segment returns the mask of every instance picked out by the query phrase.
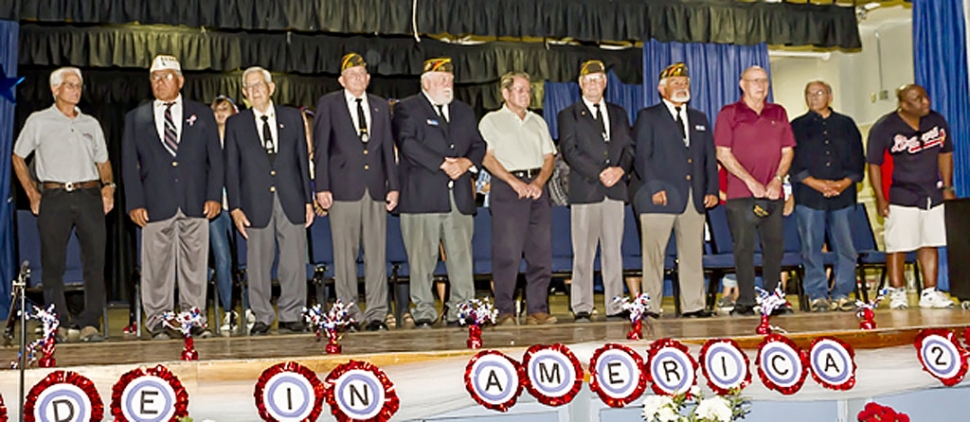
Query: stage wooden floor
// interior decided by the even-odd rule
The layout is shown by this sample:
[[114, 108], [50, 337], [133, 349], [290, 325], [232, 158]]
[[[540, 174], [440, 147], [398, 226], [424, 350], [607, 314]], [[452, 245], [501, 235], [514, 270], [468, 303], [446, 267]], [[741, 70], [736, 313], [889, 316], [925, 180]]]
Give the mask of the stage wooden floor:
[[[345, 334], [341, 339], [344, 355], [324, 355], [322, 343], [316, 342], [312, 334], [198, 339], [195, 343], [200, 355], [199, 369], [225, 381], [251, 379], [267, 366], [263, 361], [297, 360], [317, 371], [325, 371], [350, 358], [362, 358], [380, 366], [423, 361], [474, 354], [464, 346], [468, 331], [463, 328], [437, 328], [430, 330], [396, 330], [378, 333], [365, 332]], [[756, 317], [724, 317], [703, 320], [667, 318], [650, 321], [650, 332], [645, 340], [630, 343], [624, 338], [630, 324], [624, 322], [562, 323], [551, 326], [534, 326], [490, 327], [483, 330], [484, 347], [494, 349], [520, 349], [535, 344], [567, 344], [621, 342], [639, 349], [646, 347], [650, 340], [667, 337], [698, 346], [710, 338], [732, 338], [748, 349], [755, 349], [762, 339], [754, 331], [760, 320]], [[876, 317], [879, 329], [871, 331], [858, 330], [858, 320], [853, 313], [799, 314], [772, 318], [772, 325], [787, 330], [787, 335], [803, 347], [818, 336], [833, 336], [845, 340], [858, 349], [888, 347], [911, 344], [921, 328], [932, 327], [962, 329], [970, 325], [970, 311], [909, 309], [904, 311], [879, 310]], [[110, 341], [97, 344], [63, 344], [57, 346], [56, 356], [58, 367], [113, 365], [132, 365], [177, 361], [183, 344], [181, 340], [156, 341], [127, 339], [115, 335]], [[16, 358], [16, 348], [0, 348], [0, 361], [8, 362]]]

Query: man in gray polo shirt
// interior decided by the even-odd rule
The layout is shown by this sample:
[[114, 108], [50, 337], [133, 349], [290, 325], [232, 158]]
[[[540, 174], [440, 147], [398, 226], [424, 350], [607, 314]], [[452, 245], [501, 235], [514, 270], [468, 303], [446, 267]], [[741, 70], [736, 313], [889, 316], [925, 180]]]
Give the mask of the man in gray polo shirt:
[[489, 113], [480, 121], [479, 129], [488, 146], [483, 164], [493, 176], [490, 194], [490, 209], [492, 213], [492, 256], [495, 299], [499, 314], [498, 325], [514, 323], [514, 306], [513, 297], [521, 260], [526, 258], [527, 299], [528, 325], [554, 324], [557, 318], [549, 314], [547, 297], [551, 273], [551, 211], [549, 197], [544, 186], [553, 173], [555, 148], [545, 120], [529, 110], [531, 95], [529, 75], [523, 72], [509, 72], [500, 79], [501, 91], [505, 104], [500, 110]]
[[[51, 73], [50, 84], [55, 103], [52, 107], [30, 114], [15, 143], [12, 159], [15, 173], [30, 201], [31, 212], [38, 215], [38, 225], [41, 238], [41, 265], [45, 301], [54, 306], [64, 331], [58, 330], [62, 341], [80, 331], [79, 338], [86, 342], [102, 341], [99, 318], [105, 303], [104, 276], [106, 233], [104, 215], [113, 208], [115, 187], [102, 128], [96, 119], [83, 113], [76, 107], [80, 100], [83, 80], [79, 68], [63, 67]], [[63, 280], [68, 239], [74, 227], [80, 244], [83, 269], [85, 300], [84, 310], [71, 320], [66, 304]], [[32, 180], [24, 159], [34, 153], [37, 182]]]

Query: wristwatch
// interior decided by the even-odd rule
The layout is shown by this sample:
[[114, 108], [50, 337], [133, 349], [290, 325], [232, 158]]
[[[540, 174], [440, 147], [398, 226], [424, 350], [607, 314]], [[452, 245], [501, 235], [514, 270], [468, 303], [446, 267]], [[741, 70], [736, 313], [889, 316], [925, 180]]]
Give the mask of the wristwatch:
[[111, 187], [109, 188], [116, 189], [117, 187], [117, 185], [113, 182], [110, 182], [106, 183], [102, 183], [102, 188], [107, 187]]

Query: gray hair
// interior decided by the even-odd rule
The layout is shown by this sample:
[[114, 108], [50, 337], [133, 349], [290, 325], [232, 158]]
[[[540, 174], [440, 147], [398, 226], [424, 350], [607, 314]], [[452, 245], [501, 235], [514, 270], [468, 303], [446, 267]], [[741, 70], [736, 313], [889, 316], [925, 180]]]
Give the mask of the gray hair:
[[272, 83], [272, 77], [269, 71], [261, 67], [257, 66], [253, 66], [246, 69], [242, 76], [243, 89], [246, 87], [246, 80], [248, 76], [253, 73], [260, 72], [262, 75], [265, 83], [268, 84]]
[[60, 86], [63, 82], [64, 76], [68, 73], [72, 73], [76, 75], [80, 80], [83, 84], [83, 78], [80, 69], [73, 67], [62, 67], [52, 72], [50, 76], [50, 87], [56, 87]]
[[741, 74], [741, 79], [744, 79], [746, 75], [750, 72], [755, 70], [759, 70], [765, 72], [767, 75], [767, 70], [766, 70], [762, 67], [758, 65], [752, 65], [744, 70]]
[[506, 73], [501, 77], [500, 81], [500, 85], [501, 89], [511, 89], [514, 84], [514, 80], [516, 77], [525, 79], [527, 82], [531, 83], [531, 79], [529, 74], [525, 72], [515, 71], [511, 71]]
[[809, 87], [815, 84], [822, 85], [825, 89], [827, 94], [831, 95], [832, 93], [832, 89], [831, 85], [824, 81], [820, 80], [815, 80], [808, 82], [805, 87], [805, 94], [809, 94]]

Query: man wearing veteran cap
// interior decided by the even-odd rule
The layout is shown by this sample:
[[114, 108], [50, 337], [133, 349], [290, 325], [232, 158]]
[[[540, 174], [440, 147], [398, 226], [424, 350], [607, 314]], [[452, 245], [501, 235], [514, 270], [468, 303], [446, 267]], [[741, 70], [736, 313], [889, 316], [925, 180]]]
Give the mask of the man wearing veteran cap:
[[[739, 291], [739, 295], [732, 314], [753, 315], [755, 302], [754, 289], [755, 274], [754, 257], [756, 236], [760, 235], [762, 245], [764, 288], [773, 292], [778, 284], [784, 247], [782, 214], [784, 205], [783, 180], [788, 171], [794, 155], [795, 139], [786, 111], [782, 106], [766, 101], [770, 84], [766, 70], [757, 66], [752, 66], [742, 72], [739, 84], [744, 94], [738, 102], [724, 106], [717, 116], [714, 135], [718, 160], [728, 171], [726, 208], [730, 230], [734, 241], [734, 254]], [[777, 308], [776, 314], [791, 313], [791, 308], [787, 306]]]
[[635, 169], [643, 183], [634, 199], [642, 228], [641, 238], [643, 267], [642, 291], [651, 297], [650, 311], [658, 313], [661, 308], [665, 251], [672, 228], [676, 237], [679, 281], [681, 286], [681, 308], [685, 317], [711, 317], [711, 313], [704, 309], [704, 279], [702, 263], [705, 216], [706, 209], [718, 204], [718, 179], [715, 149], [710, 126], [705, 114], [686, 105], [691, 96], [687, 66], [682, 63], [676, 63], [662, 70], [657, 88], [662, 99], [660, 104], [640, 110], [632, 133], [636, 142]]
[[406, 98], [394, 106], [393, 128], [400, 155], [401, 194], [399, 207], [403, 238], [408, 255], [411, 274], [411, 298], [416, 308], [412, 313], [417, 328], [430, 328], [437, 316], [432, 293], [432, 274], [438, 259], [439, 240], [443, 242], [451, 291], [448, 302], [447, 324], [457, 325], [457, 305], [473, 297], [471, 241], [474, 227], [473, 218], [476, 207], [470, 172], [481, 168], [486, 146], [479, 132], [475, 115], [467, 104], [453, 100], [453, 68], [450, 58], [434, 58], [425, 61], [421, 78], [422, 93]]
[[626, 112], [622, 107], [605, 101], [603, 97], [607, 82], [604, 64], [598, 60], [591, 60], [581, 64], [579, 82], [583, 99], [558, 113], [561, 154], [570, 168], [569, 179], [569, 201], [571, 205], [571, 224], [574, 261], [572, 276], [571, 305], [577, 322], [588, 322], [593, 308], [593, 263], [598, 244], [600, 246], [606, 311], [609, 318], [622, 318], [622, 308], [611, 299], [623, 294], [621, 244], [624, 227], [624, 204], [628, 196], [625, 179], [632, 166], [634, 155], [629, 123]]
[[[389, 106], [386, 100], [366, 92], [370, 77], [363, 59], [358, 53], [349, 53], [343, 57], [338, 81], [345, 89], [322, 96], [317, 103], [314, 127], [314, 152], [316, 198], [321, 207], [330, 210], [335, 267], [337, 297], [344, 303], [353, 303], [349, 314], [356, 321], [363, 321], [368, 331], [387, 330], [383, 317], [388, 313], [385, 250], [387, 213], [396, 207], [398, 199], [398, 175], [391, 129]], [[367, 312], [363, 314], [358, 306], [357, 257], [362, 246], [364, 255]]]
[[[178, 60], [174, 56], [160, 55], [153, 60], [150, 71], [151, 85], [155, 100], [130, 111], [126, 116], [122, 152], [122, 169], [126, 195], [126, 209], [131, 219], [143, 229], [141, 245], [142, 277], [142, 304], [148, 318], [146, 326], [155, 339], [166, 339], [173, 335], [162, 328], [162, 315], [174, 309], [174, 282], [178, 281], [180, 310], [199, 308], [205, 316], [208, 248], [209, 241], [208, 220], [220, 213], [224, 172], [222, 149], [213, 111], [206, 105], [183, 99], [179, 92], [184, 83]], [[210, 332], [198, 329], [195, 335], [208, 336]]]
[[492, 255], [496, 302], [499, 313], [498, 324], [514, 322], [514, 307], [513, 297], [522, 256], [528, 264], [526, 269], [528, 308], [528, 323], [533, 325], [554, 323], [557, 319], [549, 314], [547, 297], [551, 273], [551, 212], [549, 196], [544, 186], [553, 173], [555, 147], [545, 122], [540, 116], [528, 110], [531, 99], [530, 79], [527, 73], [511, 72], [502, 76], [500, 83], [504, 104], [502, 109], [487, 114], [480, 122], [479, 128], [488, 146], [483, 164], [493, 176], [490, 194], [490, 208], [492, 215]]
[[271, 271], [278, 246], [279, 250], [278, 274], [280, 293], [277, 303], [279, 314], [278, 333], [302, 333], [306, 328], [302, 316], [306, 301], [305, 257], [306, 253], [306, 229], [313, 222], [314, 214], [309, 176], [309, 161], [305, 127], [301, 112], [295, 108], [275, 106], [271, 98], [276, 89], [271, 74], [261, 67], [250, 67], [242, 74], [243, 92], [253, 107], [229, 118], [226, 130], [226, 187], [230, 212], [236, 228], [247, 241], [247, 269], [250, 303], [257, 320], [250, 330], [251, 335], [267, 335], [276, 315], [271, 299]]

